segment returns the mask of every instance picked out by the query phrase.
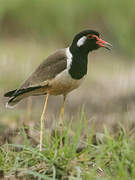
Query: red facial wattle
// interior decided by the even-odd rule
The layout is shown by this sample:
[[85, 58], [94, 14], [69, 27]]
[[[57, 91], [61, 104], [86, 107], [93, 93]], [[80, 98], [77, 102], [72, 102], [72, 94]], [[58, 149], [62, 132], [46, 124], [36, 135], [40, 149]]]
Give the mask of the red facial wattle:
[[[113, 46], [109, 43], [103, 40], [97, 36], [95, 35], [92, 36], [95, 37], [97, 39], [96, 43], [99, 47], [103, 47], [109, 50], [111, 49], [109, 48]], [[108, 46], [109, 46], [109, 47], [108, 48]]]

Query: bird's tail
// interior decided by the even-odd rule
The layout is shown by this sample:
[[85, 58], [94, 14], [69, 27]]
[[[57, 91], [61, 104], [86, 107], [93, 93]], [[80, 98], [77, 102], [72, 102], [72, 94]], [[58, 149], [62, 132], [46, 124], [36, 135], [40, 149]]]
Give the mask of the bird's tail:
[[45, 89], [48, 87], [46, 86], [34, 86], [36, 87], [31, 87], [23, 89], [15, 90], [8, 92], [3, 95], [6, 97], [11, 97], [8, 102], [7, 101], [6, 107], [10, 108], [14, 108], [18, 102], [25, 98], [29, 96], [34, 96], [46, 94]]
[[17, 90], [17, 89], [10, 91], [4, 94], [5, 97], [12, 97], [13, 95]]
[[13, 97], [11, 98], [10, 98], [8, 102], [6, 104], [6, 108], [14, 108], [16, 105], [21, 99], [17, 97]]

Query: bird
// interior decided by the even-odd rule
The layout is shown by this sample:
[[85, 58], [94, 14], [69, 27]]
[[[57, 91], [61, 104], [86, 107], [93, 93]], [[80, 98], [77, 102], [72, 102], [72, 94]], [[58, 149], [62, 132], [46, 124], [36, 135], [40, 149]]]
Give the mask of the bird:
[[87, 74], [88, 56], [89, 53], [102, 47], [106, 48], [106, 49], [110, 50], [112, 46], [111, 44], [105, 41], [100, 38], [100, 33], [95, 30], [83, 30], [75, 35], [71, 44], [69, 47], [58, 50], [46, 58], [36, 69], [20, 87], [14, 90], [8, 92], [3, 95], [10, 98], [5, 107], [13, 107], [19, 102], [23, 99], [32, 96], [46, 95], [46, 97], [42, 115], [41, 114], [41, 119], [40, 142], [40, 150], [42, 150], [43, 142], [43, 134], [44, 120], [46, 115], [46, 111], [48, 100], [49, 95], [63, 95], [63, 100], [60, 112], [59, 121], [58, 123], [59, 127], [63, 127], [63, 119], [65, 103], [67, 95], [72, 91], [80, 86], [84, 80]]

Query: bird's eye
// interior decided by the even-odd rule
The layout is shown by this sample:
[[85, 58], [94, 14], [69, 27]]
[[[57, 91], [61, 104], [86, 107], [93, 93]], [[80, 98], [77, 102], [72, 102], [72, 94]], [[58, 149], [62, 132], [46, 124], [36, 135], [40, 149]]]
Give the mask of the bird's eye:
[[92, 39], [93, 37], [93, 36], [89, 34], [87, 37], [88, 39]]

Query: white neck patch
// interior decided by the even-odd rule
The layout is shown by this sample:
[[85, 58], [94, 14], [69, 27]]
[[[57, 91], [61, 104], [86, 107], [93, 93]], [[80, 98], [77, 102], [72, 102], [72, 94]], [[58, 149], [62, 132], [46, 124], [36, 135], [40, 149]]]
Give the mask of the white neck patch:
[[88, 37], [84, 36], [77, 41], [77, 46], [79, 47], [83, 45], [87, 38]]
[[67, 63], [67, 70], [69, 70], [71, 66], [72, 62], [72, 55], [69, 49], [69, 48], [66, 49]]

